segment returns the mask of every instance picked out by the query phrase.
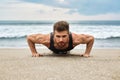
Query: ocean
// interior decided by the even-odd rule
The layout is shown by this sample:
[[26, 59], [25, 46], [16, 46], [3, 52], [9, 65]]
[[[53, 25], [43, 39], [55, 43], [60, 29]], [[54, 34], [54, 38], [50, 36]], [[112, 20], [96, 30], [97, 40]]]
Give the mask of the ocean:
[[[0, 48], [28, 48], [27, 42], [26, 40], [26, 36], [31, 34], [42, 33], [44, 34], [49, 33], [53, 31], [53, 24], [57, 21], [0, 21]], [[82, 34], [89, 34], [94, 36], [95, 38], [95, 42], [93, 46], [93, 48], [120, 48], [120, 21], [116, 21], [114, 20], [112, 21], [68, 21], [70, 24], [70, 31], [75, 33]], [[35, 45], [39, 48], [46, 48], [42, 45], [36, 44], [38, 45]], [[85, 48], [85, 45], [80, 45], [75, 48]]]

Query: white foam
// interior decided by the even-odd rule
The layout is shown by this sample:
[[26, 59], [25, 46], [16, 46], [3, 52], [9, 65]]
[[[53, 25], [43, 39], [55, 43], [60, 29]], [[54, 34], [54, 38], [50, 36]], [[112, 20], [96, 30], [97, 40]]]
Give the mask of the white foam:
[[[51, 28], [53, 28], [52, 25], [0, 25], [0, 38], [14, 38], [14, 37], [18, 38], [23, 37], [30, 34], [41, 33], [48, 33], [52, 32], [53, 29]], [[90, 34], [94, 36], [96, 38], [100, 39], [104, 39], [112, 37], [120, 37], [120, 26], [112, 26], [106, 25], [96, 26], [92, 25], [94, 26], [86, 25], [71, 25], [70, 27], [70, 31], [73, 32], [81, 34]]]

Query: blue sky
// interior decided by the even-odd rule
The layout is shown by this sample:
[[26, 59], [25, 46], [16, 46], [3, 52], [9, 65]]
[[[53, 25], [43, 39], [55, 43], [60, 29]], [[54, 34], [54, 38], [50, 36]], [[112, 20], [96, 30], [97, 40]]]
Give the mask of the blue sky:
[[120, 20], [120, 5], [119, 7], [120, 0], [1, 0], [0, 3], [0, 20]]

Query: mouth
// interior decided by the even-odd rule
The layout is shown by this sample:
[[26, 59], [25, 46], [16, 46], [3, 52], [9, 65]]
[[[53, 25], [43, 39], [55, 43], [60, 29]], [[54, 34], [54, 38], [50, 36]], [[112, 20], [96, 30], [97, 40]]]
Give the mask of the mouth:
[[66, 45], [65, 44], [64, 42], [60, 42], [59, 45], [60, 46], [62, 47]]

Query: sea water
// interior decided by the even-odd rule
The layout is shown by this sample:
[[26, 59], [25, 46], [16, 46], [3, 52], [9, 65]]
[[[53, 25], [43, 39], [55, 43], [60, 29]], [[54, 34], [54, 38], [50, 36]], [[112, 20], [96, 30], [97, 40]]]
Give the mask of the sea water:
[[[0, 48], [27, 48], [28, 46], [26, 39], [26, 37], [27, 35], [39, 33], [48, 34], [53, 31], [53, 26], [56, 21], [0, 21]], [[89, 34], [94, 36], [95, 38], [95, 42], [93, 46], [95, 48], [120, 48], [120, 21], [68, 21], [70, 24], [70, 31], [79, 34]], [[80, 45], [75, 48], [81, 48], [85, 47], [84, 45]], [[46, 48], [42, 45], [37, 45], [37, 47], [42, 48]]]

